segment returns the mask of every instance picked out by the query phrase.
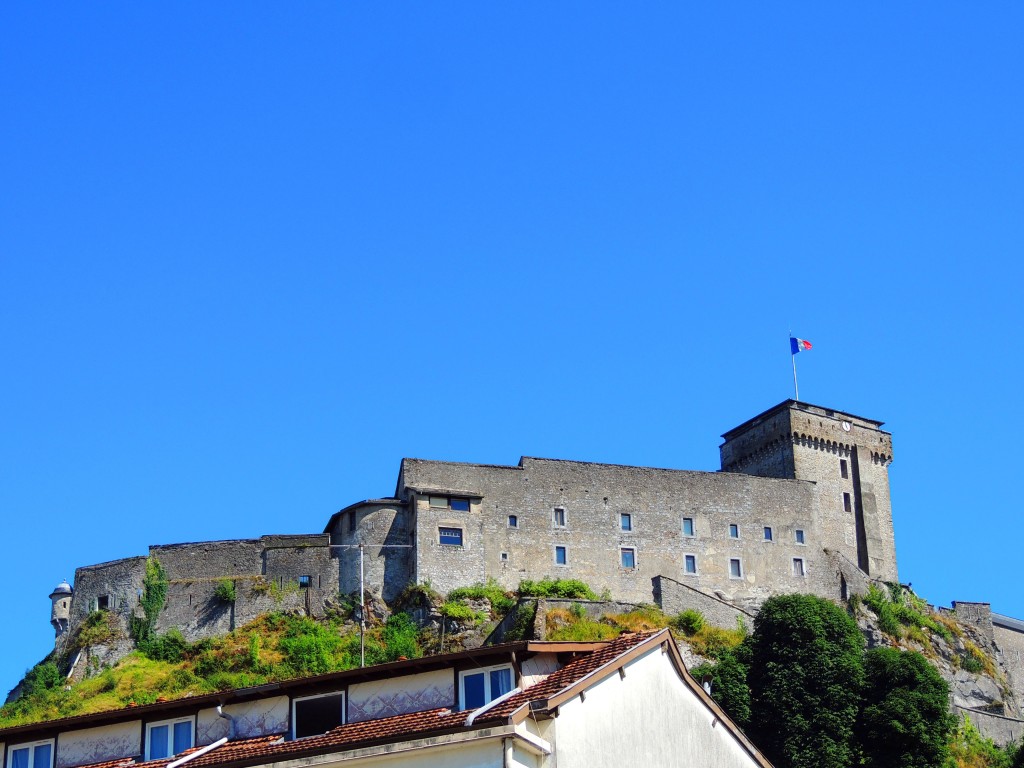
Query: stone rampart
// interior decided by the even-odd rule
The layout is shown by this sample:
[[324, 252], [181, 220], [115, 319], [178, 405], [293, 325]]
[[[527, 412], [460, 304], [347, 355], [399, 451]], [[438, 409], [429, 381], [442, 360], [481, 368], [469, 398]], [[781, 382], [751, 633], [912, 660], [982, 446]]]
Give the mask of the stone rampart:
[[742, 609], [720, 598], [705, 593], [689, 585], [664, 576], [657, 576], [654, 580], [654, 594], [656, 603], [666, 615], [674, 616], [688, 609], [699, 611], [711, 625], [734, 630], [741, 621], [749, 628], [753, 627], [754, 612]]

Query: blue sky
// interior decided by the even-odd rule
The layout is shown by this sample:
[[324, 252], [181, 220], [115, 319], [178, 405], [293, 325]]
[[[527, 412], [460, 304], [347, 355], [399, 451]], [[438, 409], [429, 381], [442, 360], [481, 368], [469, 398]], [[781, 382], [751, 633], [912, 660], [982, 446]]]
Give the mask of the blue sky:
[[52, 647], [48, 592], [81, 565], [145, 553], [150, 544], [316, 531], [343, 505], [392, 492], [401, 456], [513, 464], [526, 455], [713, 470], [721, 432], [792, 395], [788, 331], [815, 344], [799, 361], [802, 399], [885, 421], [896, 442], [891, 477], [901, 577], [934, 603], [981, 599], [1002, 613], [1024, 618], [1024, 597], [1014, 576], [1022, 535], [1016, 416], [1022, 371], [1019, 312], [1024, 211], [1024, 7], [1015, 3], [767, 4], [369, 4], [57, 3], [5, 3], [0, 10], [0, 319], [5, 353], [0, 386], [0, 504], [5, 534], [0, 573], [8, 624], [0, 643], [0, 687], [8, 688]]

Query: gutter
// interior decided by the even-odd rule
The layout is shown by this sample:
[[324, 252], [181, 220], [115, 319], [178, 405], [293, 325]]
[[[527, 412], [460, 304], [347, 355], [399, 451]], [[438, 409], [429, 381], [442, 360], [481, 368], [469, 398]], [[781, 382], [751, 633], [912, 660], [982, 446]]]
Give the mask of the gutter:
[[164, 768], [176, 768], [216, 749], [229, 741], [227, 737], [222, 738], [187, 755], [171, 762]]

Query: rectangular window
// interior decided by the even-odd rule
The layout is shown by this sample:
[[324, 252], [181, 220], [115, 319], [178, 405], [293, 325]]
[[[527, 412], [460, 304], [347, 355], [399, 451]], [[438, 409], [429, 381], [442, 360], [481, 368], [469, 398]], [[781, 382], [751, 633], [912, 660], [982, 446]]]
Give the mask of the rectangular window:
[[632, 519], [630, 513], [620, 513], [620, 526], [623, 531], [632, 531]]
[[622, 548], [620, 551], [620, 560], [622, 568], [631, 569], [635, 569], [635, 563], [636, 559], [635, 554], [635, 549], [631, 548]]
[[682, 524], [682, 528], [683, 536], [691, 537], [695, 535], [694, 531], [695, 531], [693, 518], [685, 517], [687, 518], [683, 518]]
[[793, 558], [792, 562], [793, 568], [793, 575], [799, 577], [804, 577], [805, 573], [804, 560], [801, 558]]
[[773, 531], [771, 527], [765, 526], [763, 530], [764, 541], [768, 541], [769, 542], [773, 541]]
[[453, 528], [441, 527], [439, 530], [439, 543], [443, 545], [458, 546], [463, 546], [463, 530], [460, 528]]
[[804, 531], [801, 529], [795, 529], [795, 542], [798, 544], [804, 544], [805, 540]]
[[448, 497], [444, 496], [429, 496], [429, 506], [432, 508], [448, 508]]
[[566, 527], [566, 514], [564, 508], [554, 508], [553, 513], [553, 524], [557, 527]]
[[356, 529], [357, 520], [355, 511], [353, 511], [349, 514], [348, 523], [348, 531], [351, 533], [355, 531]]
[[476, 709], [513, 690], [514, 677], [511, 665], [502, 665], [495, 667], [476, 669], [460, 672], [459, 679], [459, 693], [462, 710]]
[[844, 479], [848, 479], [848, 464], [846, 459], [840, 459], [840, 467], [841, 477]]
[[449, 508], [454, 511], [464, 511], [468, 512], [470, 508], [470, 501], [466, 498], [449, 498]]
[[844, 511], [849, 512], [851, 511], [851, 495], [847, 492], [843, 492], [843, 503]]
[[295, 699], [293, 703], [293, 738], [301, 738], [309, 736], [321, 735], [344, 723], [344, 692], [339, 692]]
[[737, 524], [729, 524], [729, 537], [735, 539], [739, 538], [739, 529]]
[[511, 528], [518, 528], [518, 519], [517, 515], [509, 515], [507, 525]]
[[555, 559], [555, 563], [559, 565], [567, 565], [567, 550], [565, 546], [556, 546], [554, 551]]
[[191, 748], [194, 744], [193, 737], [193, 719], [190, 717], [147, 724], [146, 737], [146, 760], [153, 760], [171, 757]]
[[54, 741], [50, 739], [12, 747], [8, 750], [8, 768], [52, 768], [53, 763]]
[[501, 555], [501, 561], [506, 562], [508, 561], [509, 557], [508, 553], [506, 552], [502, 552]]
[[732, 558], [730, 561], [730, 578], [742, 578], [742, 566], [740, 558]]
[[696, 555], [684, 555], [684, 572], [687, 574], [696, 574], [697, 572]]
[[97, 610], [108, 610], [110, 606], [110, 600], [108, 595], [100, 595], [97, 599]]
[[306, 589], [310, 588], [311, 584], [311, 576], [307, 575], [303, 575], [298, 577], [298, 584], [301, 589]]

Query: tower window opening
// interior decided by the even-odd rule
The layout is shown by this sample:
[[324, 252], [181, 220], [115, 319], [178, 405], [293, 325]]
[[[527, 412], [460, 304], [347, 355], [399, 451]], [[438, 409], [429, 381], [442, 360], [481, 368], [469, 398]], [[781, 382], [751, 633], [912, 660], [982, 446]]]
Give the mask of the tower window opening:
[[843, 496], [843, 507], [845, 512], [850, 512], [852, 508], [851, 499], [850, 493], [844, 491]]
[[840, 471], [842, 479], [848, 479], [849, 475], [848, 467], [848, 463], [846, 459], [840, 459]]

